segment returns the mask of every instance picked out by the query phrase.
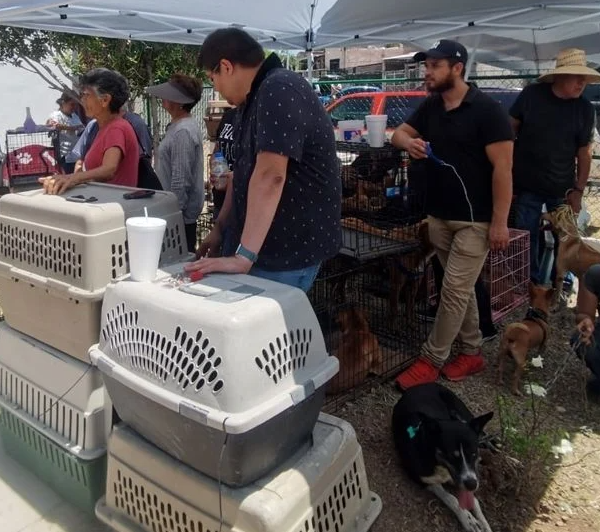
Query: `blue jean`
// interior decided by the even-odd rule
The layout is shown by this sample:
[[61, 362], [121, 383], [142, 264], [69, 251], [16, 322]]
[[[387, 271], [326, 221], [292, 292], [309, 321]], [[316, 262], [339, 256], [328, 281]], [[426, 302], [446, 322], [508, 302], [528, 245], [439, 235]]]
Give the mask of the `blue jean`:
[[304, 268], [295, 270], [277, 271], [264, 270], [255, 266], [250, 270], [249, 274], [262, 278], [278, 282], [299, 288], [306, 292], [311, 288], [318, 273], [321, 263]]
[[530, 233], [530, 275], [531, 281], [535, 284], [540, 284], [542, 281], [542, 273], [540, 269], [540, 220], [544, 203], [548, 212], [552, 211], [564, 203], [564, 198], [560, 198], [549, 196], [543, 196], [527, 192], [518, 195], [514, 200], [515, 222], [516, 229], [528, 230]]

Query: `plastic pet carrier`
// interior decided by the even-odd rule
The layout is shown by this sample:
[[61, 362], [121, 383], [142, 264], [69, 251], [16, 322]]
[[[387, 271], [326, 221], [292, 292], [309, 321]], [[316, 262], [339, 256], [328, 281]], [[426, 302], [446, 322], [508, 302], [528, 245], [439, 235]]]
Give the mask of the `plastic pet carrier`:
[[95, 514], [117, 532], [258, 532], [367, 532], [381, 511], [381, 502], [378, 496], [370, 491], [361, 450], [352, 427], [342, 420], [322, 414], [315, 428], [313, 447], [307, 452], [296, 453], [267, 476], [244, 488], [232, 489], [194, 471], [155, 448], [124, 426], [118, 426], [110, 437], [106, 497], [98, 502]]
[[62, 196], [45, 195], [41, 190], [6, 195], [0, 198], [0, 298], [6, 319], [11, 326], [72, 356], [87, 361], [87, 352], [90, 346], [98, 341], [101, 303], [106, 284], [128, 273], [128, 258], [125, 219], [134, 216], [143, 216], [146, 207], [149, 215], [164, 218], [167, 222], [161, 257], [161, 264], [183, 260], [187, 255], [183, 219], [176, 198], [172, 193], [157, 191], [151, 198], [126, 200], [123, 194], [137, 189], [100, 184], [89, 184], [76, 187]]
[[325, 384], [338, 370], [337, 358], [328, 356], [317, 319], [304, 292], [286, 285], [246, 275], [212, 275], [202, 281], [174, 286], [174, 279], [166, 275], [163, 281], [148, 284], [125, 281], [114, 283], [107, 288], [103, 307], [100, 345], [90, 351], [91, 359], [102, 371], [107, 389], [121, 419], [160, 448], [199, 471], [233, 486], [244, 485], [261, 477], [308, 442], [325, 397]]

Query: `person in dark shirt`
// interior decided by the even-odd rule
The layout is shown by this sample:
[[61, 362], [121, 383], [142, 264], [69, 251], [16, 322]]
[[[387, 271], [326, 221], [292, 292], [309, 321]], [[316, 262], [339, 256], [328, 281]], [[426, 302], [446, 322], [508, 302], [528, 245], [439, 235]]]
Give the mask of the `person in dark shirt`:
[[571, 345], [575, 347], [579, 356], [583, 359], [593, 376], [588, 384], [588, 390], [599, 399], [600, 395], [600, 327], [597, 315], [600, 299], [600, 264], [595, 264], [585, 273], [583, 285], [579, 287], [576, 317], [577, 330], [571, 341]]
[[[275, 53], [265, 59], [263, 48], [249, 34], [237, 28], [226, 28], [211, 33], [203, 43], [198, 60], [219, 93], [231, 104], [239, 108], [235, 131], [235, 157], [232, 193], [227, 195], [215, 226], [198, 251], [203, 258], [187, 266], [189, 270], [198, 270], [205, 274], [213, 272], [248, 273], [308, 290], [314, 281], [322, 261], [337, 254], [341, 246], [341, 184], [331, 121], [309, 83], [298, 74], [284, 69]], [[240, 243], [233, 257], [208, 258], [221, 246], [223, 224], [227, 222], [233, 205], [233, 219]]]
[[[237, 109], [232, 107], [224, 112], [217, 129], [215, 146], [213, 153], [221, 152], [232, 170], [235, 161], [234, 150], [234, 139], [233, 134]], [[222, 187], [220, 183], [211, 174], [210, 181], [213, 187], [212, 191], [214, 208], [214, 219], [218, 219], [218, 214], [224, 203], [226, 194], [226, 187]], [[232, 171], [227, 180], [227, 184], [232, 180], [233, 174]]]
[[[237, 108], [231, 108], [224, 113], [217, 130], [214, 152], [220, 151], [225, 158], [231, 170], [226, 178], [226, 184], [224, 188], [220, 188], [217, 178], [211, 174], [209, 178], [213, 188], [213, 201], [214, 207], [213, 220], [217, 220], [219, 216], [226, 199], [228, 189], [232, 187], [233, 173], [233, 167], [235, 159], [234, 131], [237, 114]], [[221, 246], [221, 256], [226, 257], [234, 255], [239, 242], [236, 238], [238, 232], [234, 230], [235, 222], [235, 217], [233, 213], [233, 205], [230, 201], [229, 216], [226, 223], [222, 223], [221, 235], [222, 239]], [[198, 251], [201, 247], [201, 243], [198, 244]]]
[[[429, 50], [415, 55], [415, 61], [425, 61], [425, 85], [431, 94], [404, 124], [397, 128], [392, 138], [393, 145], [406, 150], [413, 159], [427, 159], [427, 191], [425, 205], [431, 242], [444, 269], [444, 275], [438, 309], [432, 330], [417, 361], [398, 376], [396, 381], [400, 388], [406, 389], [419, 384], [436, 381], [441, 371], [449, 380], [461, 380], [484, 369], [485, 362], [481, 354], [482, 342], [474, 286], [490, 249], [501, 250], [508, 246], [507, 220], [512, 196], [512, 166], [513, 136], [508, 116], [499, 103], [464, 81], [467, 51], [460, 43], [442, 39]], [[455, 338], [460, 342], [460, 353], [451, 362], [446, 363]]]
[[516, 228], [530, 231], [530, 275], [533, 283], [539, 284], [543, 281], [540, 266], [539, 248], [540, 232], [539, 228], [543, 205], [551, 212], [566, 201], [576, 213], [580, 212], [582, 195], [588, 178], [591, 164], [591, 147], [595, 118], [593, 105], [581, 95], [587, 83], [600, 81], [600, 74], [586, 66], [585, 51], [576, 49], [568, 49], [559, 53], [555, 69], [550, 73], [540, 77], [538, 82], [524, 88], [509, 111], [516, 136], [513, 169], [514, 188], [516, 196], [514, 204]]

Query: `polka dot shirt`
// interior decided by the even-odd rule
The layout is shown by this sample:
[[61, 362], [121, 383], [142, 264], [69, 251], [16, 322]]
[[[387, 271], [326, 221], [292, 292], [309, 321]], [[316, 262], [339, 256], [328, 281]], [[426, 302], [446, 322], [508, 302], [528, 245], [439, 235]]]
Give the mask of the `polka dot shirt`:
[[234, 168], [234, 210], [237, 228], [243, 228], [246, 214], [249, 182], [256, 163], [256, 155], [263, 150], [289, 157], [286, 179], [281, 199], [272, 224], [259, 255], [257, 267], [273, 270], [294, 270], [314, 265], [336, 254], [341, 247], [341, 188], [332, 123], [309, 83], [299, 75], [283, 68], [276, 54], [266, 59], [256, 77], [246, 102], [240, 111], [234, 135], [236, 142], [236, 160]]

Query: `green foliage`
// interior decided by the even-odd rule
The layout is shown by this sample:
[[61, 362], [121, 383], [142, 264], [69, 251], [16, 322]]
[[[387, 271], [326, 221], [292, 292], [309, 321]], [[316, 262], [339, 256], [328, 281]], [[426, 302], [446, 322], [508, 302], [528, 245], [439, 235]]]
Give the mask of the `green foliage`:
[[178, 72], [201, 77], [203, 73], [196, 67], [196, 62], [199, 46], [158, 43], [102, 38], [81, 35], [36, 31], [10, 27], [0, 27], [0, 64], [11, 64], [36, 72], [58, 90], [64, 81], [58, 79], [47, 67], [46, 63], [52, 61], [68, 76], [76, 77], [93, 68], [102, 67], [120, 71], [128, 80], [133, 98], [142, 95], [146, 86], [167, 80], [171, 74]]
[[140, 96], [148, 85], [165, 81], [175, 72], [179, 72], [193, 76], [202, 77], [202, 71], [196, 67], [196, 60], [199, 50], [198, 46], [157, 43], [151, 43], [63, 34], [59, 36], [61, 46], [74, 51], [73, 56], [67, 62], [66, 66], [76, 75], [80, 75], [93, 68], [104, 67], [119, 71], [128, 79], [133, 97]]
[[552, 455], [552, 447], [560, 438], [556, 431], [543, 427], [539, 420], [539, 416], [536, 410], [537, 406], [533, 397], [527, 399], [531, 415], [524, 415], [518, 411], [518, 406], [514, 400], [500, 394], [497, 399], [502, 441], [504, 447], [507, 452], [531, 467], [537, 467], [548, 462]]
[[25, 58], [38, 62], [50, 57], [51, 49], [51, 38], [49, 33], [4, 26], [0, 26], [0, 64], [10, 64], [16, 66], [22, 66], [24, 57]]

